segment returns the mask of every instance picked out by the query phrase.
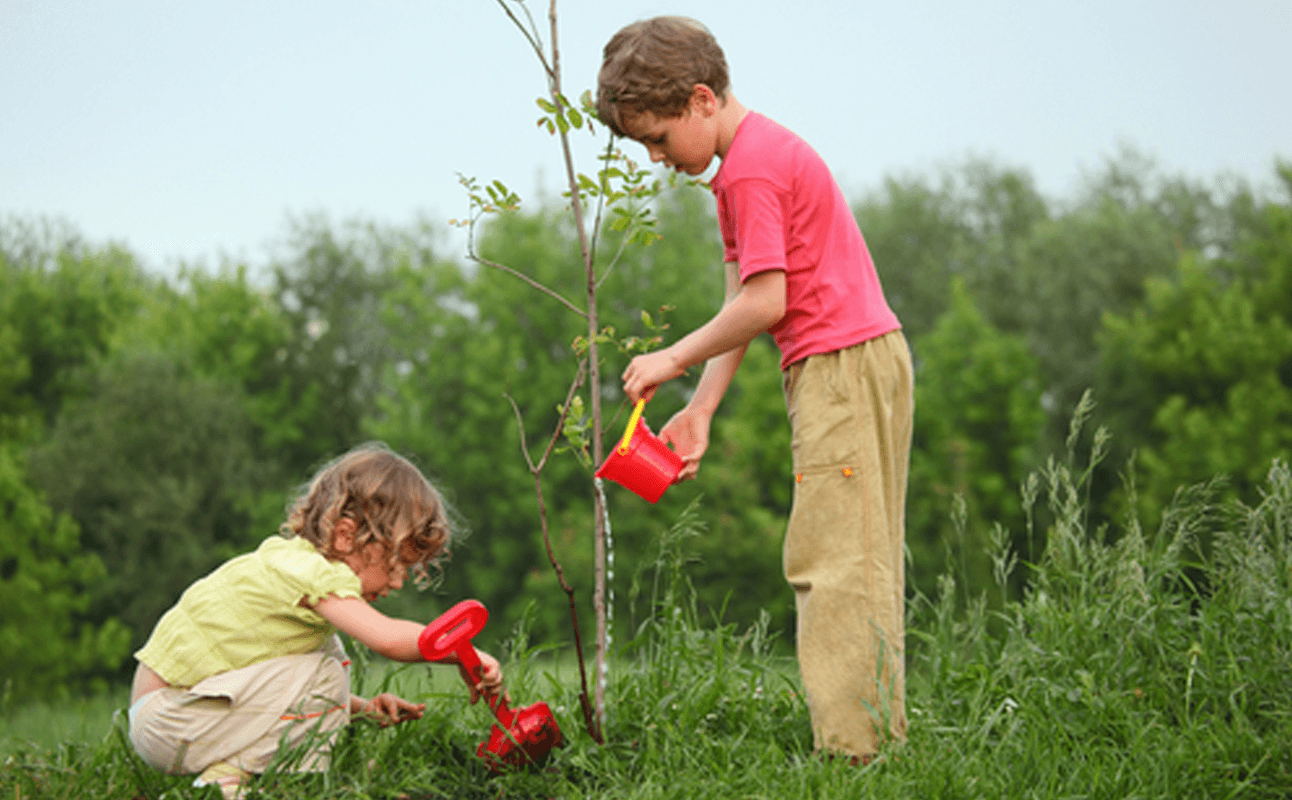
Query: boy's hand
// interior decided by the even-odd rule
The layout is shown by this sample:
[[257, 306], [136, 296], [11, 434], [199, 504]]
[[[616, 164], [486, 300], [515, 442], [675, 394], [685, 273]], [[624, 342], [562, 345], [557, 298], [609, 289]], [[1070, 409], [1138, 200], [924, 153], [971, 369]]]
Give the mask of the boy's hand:
[[685, 370], [679, 367], [671, 353], [671, 347], [634, 357], [623, 373], [624, 390], [631, 403], [635, 403], [643, 397], [650, 399], [659, 384], [682, 375]]
[[362, 706], [359, 713], [377, 722], [383, 728], [391, 725], [410, 720], [421, 719], [425, 710], [425, 704], [421, 703], [415, 704], [390, 693], [382, 693], [373, 698]]
[[[499, 662], [492, 655], [477, 649], [476, 653], [479, 658], [483, 672], [483, 676], [478, 682], [472, 677], [467, 681], [470, 691], [470, 702], [474, 705], [482, 695], [490, 698], [497, 697], [501, 693], [505, 700], [510, 704], [510, 697], [503, 687], [503, 677]], [[465, 668], [461, 667], [465, 676]]]
[[675, 414], [660, 431], [659, 438], [666, 444], [672, 444], [675, 451], [684, 461], [684, 465], [674, 482], [682, 482], [696, 477], [700, 460], [707, 448], [709, 440], [710, 417], [692, 410], [688, 407]]

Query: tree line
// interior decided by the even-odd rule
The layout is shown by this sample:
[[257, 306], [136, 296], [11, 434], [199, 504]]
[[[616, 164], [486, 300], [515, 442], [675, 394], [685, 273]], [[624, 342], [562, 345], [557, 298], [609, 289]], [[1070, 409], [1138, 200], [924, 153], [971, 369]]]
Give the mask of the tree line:
[[[192, 580], [276, 531], [289, 495], [326, 460], [360, 442], [378, 438], [411, 457], [448, 496], [464, 529], [434, 591], [387, 598], [389, 612], [428, 620], [461, 596], [479, 597], [492, 610], [494, 638], [524, 619], [532, 641], [568, 642], [562, 594], [543, 553], [532, 481], [522, 456], [514, 400], [530, 444], [547, 439], [577, 359], [570, 345], [585, 331], [550, 298], [502, 272], [469, 264], [444, 249], [441, 226], [424, 220], [401, 226], [309, 218], [292, 223], [284, 252], [263, 265], [229, 262], [160, 278], [119, 245], [87, 242], [65, 222], [8, 218], [0, 226], [0, 656], [6, 698], [120, 682], [156, 619]], [[1076, 446], [1094, 449], [1106, 466], [1089, 482], [1091, 513], [1108, 520], [1134, 515], [1151, 531], [1179, 487], [1211, 480], [1213, 491], [1251, 500], [1274, 459], [1292, 455], [1292, 165], [1279, 165], [1271, 189], [1167, 175], [1135, 152], [1123, 152], [1062, 201], [1042, 196], [1027, 171], [977, 159], [932, 173], [891, 177], [854, 206], [892, 306], [903, 322], [916, 362], [916, 424], [908, 505], [910, 591], [933, 592], [939, 573], [954, 568], [966, 593], [991, 582], [988, 539], [1008, 536], [1023, 562], [1012, 589], [1026, 591], [1028, 559], [1041, 553], [1046, 521], [1027, 519], [1028, 474]], [[640, 601], [664, 532], [693, 503], [705, 532], [689, 543], [688, 575], [704, 614], [746, 625], [764, 612], [791, 639], [793, 600], [780, 577], [781, 536], [793, 486], [776, 348], [764, 335], [754, 341], [717, 418], [699, 480], [672, 488], [656, 506], [609, 484], [616, 639], [622, 642], [651, 610]], [[660, 242], [628, 251], [603, 282], [604, 323], [620, 336], [682, 333], [707, 320], [722, 300], [721, 253], [709, 195], [691, 187], [662, 195], [657, 211]], [[575, 237], [562, 207], [550, 204], [496, 216], [479, 232], [479, 252], [573, 296], [583, 279]], [[592, 561], [589, 462], [570, 451], [551, 461], [542, 478], [555, 549], [585, 604]], [[616, 379], [627, 358], [603, 351], [601, 392], [612, 437], [628, 417]], [[666, 384], [646, 409], [656, 429], [685, 401], [686, 379]], [[1070, 442], [1069, 420], [1093, 401], [1098, 428]]]

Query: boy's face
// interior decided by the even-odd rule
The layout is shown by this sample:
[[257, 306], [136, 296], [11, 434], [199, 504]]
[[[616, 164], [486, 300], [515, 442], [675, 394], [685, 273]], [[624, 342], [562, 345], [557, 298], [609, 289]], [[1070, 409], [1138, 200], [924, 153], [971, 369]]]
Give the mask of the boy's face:
[[669, 168], [694, 176], [703, 173], [717, 154], [717, 130], [713, 116], [705, 104], [694, 99], [680, 117], [661, 117], [649, 111], [639, 113], [624, 121], [624, 132], [647, 148], [651, 162], [662, 162]]

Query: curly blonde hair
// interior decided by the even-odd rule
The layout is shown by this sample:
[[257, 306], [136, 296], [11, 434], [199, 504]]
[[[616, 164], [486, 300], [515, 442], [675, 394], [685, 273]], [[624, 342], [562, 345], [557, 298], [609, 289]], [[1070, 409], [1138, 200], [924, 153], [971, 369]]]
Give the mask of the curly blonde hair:
[[612, 37], [603, 49], [603, 61], [598, 75], [597, 108], [599, 119], [618, 136], [627, 136], [624, 130], [625, 122], [644, 111], [663, 118], [674, 118], [682, 115], [687, 108], [696, 85], [703, 84], [709, 87], [720, 100], [725, 100], [729, 85], [728, 68], [724, 53], [709, 30], [696, 20], [679, 16], [660, 16], [627, 25]]
[[427, 566], [439, 569], [441, 559], [449, 556], [448, 545], [453, 535], [449, 511], [440, 493], [413, 464], [378, 441], [360, 446], [324, 465], [289, 506], [286, 520], [280, 527], [280, 533], [287, 538], [298, 536], [311, 542], [326, 557], [333, 560], [345, 554], [336, 549], [335, 530], [337, 522], [344, 518], [355, 522], [354, 546], [360, 549], [373, 542], [382, 543], [391, 567], [406, 566], [419, 588], [425, 588], [431, 581]]

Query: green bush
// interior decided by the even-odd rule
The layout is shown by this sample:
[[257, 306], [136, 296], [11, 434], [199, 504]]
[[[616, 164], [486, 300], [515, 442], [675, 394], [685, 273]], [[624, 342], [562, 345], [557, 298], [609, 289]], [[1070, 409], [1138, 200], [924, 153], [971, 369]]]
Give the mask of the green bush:
[[0, 445], [0, 574], [0, 712], [6, 712], [12, 704], [65, 695], [69, 680], [117, 668], [128, 653], [129, 631], [114, 616], [95, 624], [79, 621], [106, 575], [98, 556], [83, 549], [76, 524], [69, 516], [53, 512], [40, 494], [27, 483], [18, 459], [8, 447]]

